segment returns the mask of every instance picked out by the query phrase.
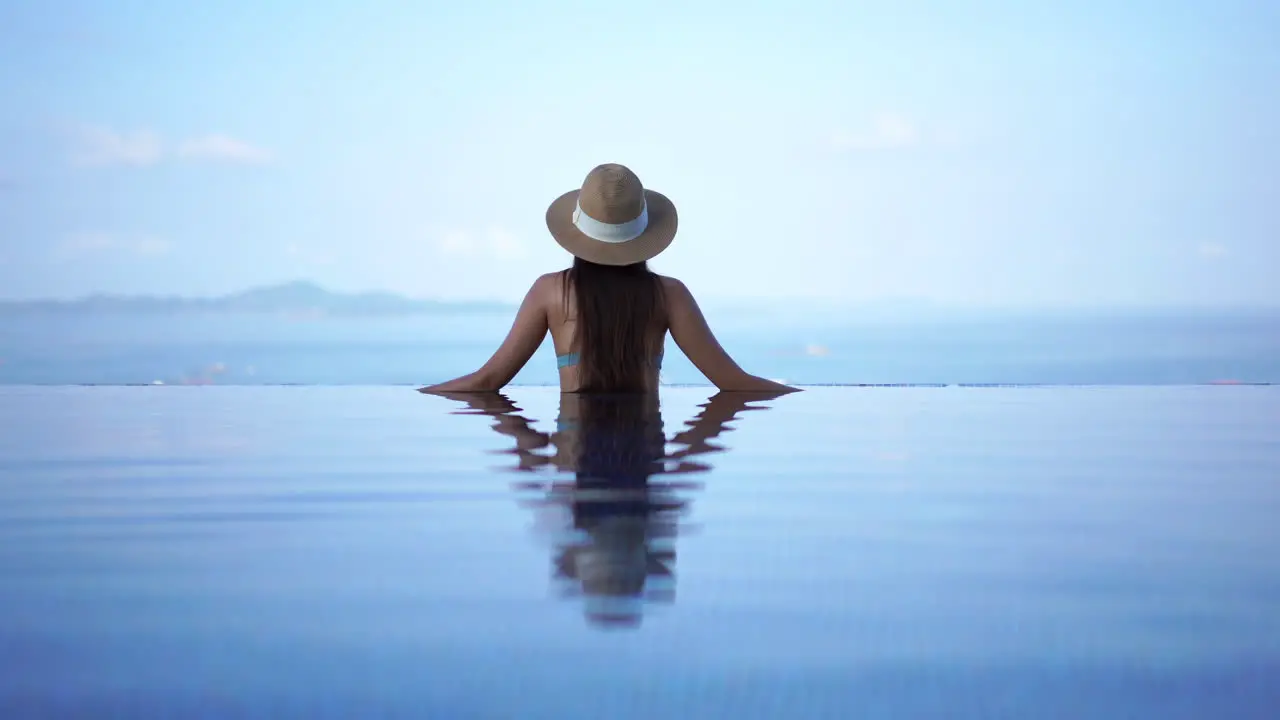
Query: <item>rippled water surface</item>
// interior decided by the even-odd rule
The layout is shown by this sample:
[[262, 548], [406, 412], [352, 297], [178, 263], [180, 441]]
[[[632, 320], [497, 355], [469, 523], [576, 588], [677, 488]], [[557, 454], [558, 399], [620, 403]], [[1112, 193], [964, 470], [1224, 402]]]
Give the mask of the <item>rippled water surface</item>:
[[399, 387], [6, 388], [0, 396], [0, 717], [843, 718], [853, 717], [1274, 718], [1280, 707], [1280, 387], [1015, 388], [819, 388], [775, 399], [748, 401], [698, 388], [664, 389], [660, 406], [639, 401], [574, 399], [540, 387], [460, 400], [422, 396]]

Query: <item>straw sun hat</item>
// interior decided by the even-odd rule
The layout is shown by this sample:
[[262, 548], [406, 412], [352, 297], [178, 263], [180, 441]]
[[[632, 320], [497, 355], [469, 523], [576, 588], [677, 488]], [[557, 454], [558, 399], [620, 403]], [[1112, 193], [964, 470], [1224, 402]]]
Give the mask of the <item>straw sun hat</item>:
[[576, 257], [601, 265], [628, 265], [652, 259], [669, 246], [677, 231], [677, 212], [672, 202], [662, 194], [643, 188], [639, 178], [629, 169], [619, 164], [605, 164], [594, 168], [587, 176], [581, 189], [565, 193], [551, 203], [546, 214], [546, 221], [551, 234], [561, 246]]

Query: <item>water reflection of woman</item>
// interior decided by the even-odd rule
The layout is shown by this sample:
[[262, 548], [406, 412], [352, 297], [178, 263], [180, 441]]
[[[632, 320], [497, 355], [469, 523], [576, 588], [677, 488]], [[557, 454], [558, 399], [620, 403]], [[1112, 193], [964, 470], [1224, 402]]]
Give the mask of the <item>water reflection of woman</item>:
[[[570, 519], [557, 541], [552, 574], [567, 596], [582, 596], [588, 621], [601, 626], [636, 626], [641, 622], [645, 602], [674, 600], [675, 537], [689, 501], [683, 493], [700, 487], [699, 483], [661, 479], [657, 476], [705, 473], [712, 468], [692, 457], [724, 450], [709, 441], [723, 433], [741, 410], [766, 409], [751, 402], [772, 399], [779, 394], [720, 393], [710, 399], [684, 431], [666, 439], [657, 394], [562, 394], [555, 433], [539, 433], [508, 398], [497, 393], [448, 396], [467, 403], [468, 411], [494, 416], [494, 430], [516, 440], [511, 451], [518, 459], [513, 471], [532, 472], [544, 468], [574, 474], [573, 481], [525, 482], [517, 484], [522, 491], [537, 494], [526, 506], [566, 510]], [[668, 453], [668, 443], [683, 446]]]

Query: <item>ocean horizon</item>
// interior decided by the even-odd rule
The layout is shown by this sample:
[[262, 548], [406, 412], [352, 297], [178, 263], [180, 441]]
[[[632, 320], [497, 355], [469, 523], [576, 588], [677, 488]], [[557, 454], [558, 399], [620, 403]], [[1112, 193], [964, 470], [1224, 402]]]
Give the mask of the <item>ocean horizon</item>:
[[[1131, 312], [1124, 314], [1079, 311], [1031, 314], [960, 312], [851, 316], [838, 313], [767, 312], [716, 308], [706, 313], [723, 346], [750, 372], [796, 384], [813, 385], [1148, 385], [1280, 382], [1280, 311]], [[498, 347], [513, 317], [509, 310], [496, 311], [364, 317], [336, 316], [303, 318], [269, 313], [146, 314], [48, 313], [0, 315], [0, 385], [173, 385], [196, 384], [410, 385], [436, 382], [474, 370]], [[512, 382], [516, 385], [554, 385], [558, 378], [549, 338]], [[662, 380], [667, 385], [702, 385], [706, 381], [668, 337]]]

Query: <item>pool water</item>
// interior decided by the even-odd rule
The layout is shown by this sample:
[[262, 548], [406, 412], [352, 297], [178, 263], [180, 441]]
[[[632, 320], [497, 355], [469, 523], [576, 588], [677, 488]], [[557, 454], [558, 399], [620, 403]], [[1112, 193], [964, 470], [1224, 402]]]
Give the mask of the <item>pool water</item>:
[[1280, 387], [815, 388], [776, 399], [745, 398], [696, 387], [665, 388], [660, 400], [573, 397], [547, 388], [516, 387], [503, 394], [450, 400], [392, 387], [5, 387], [0, 399], [0, 717], [809, 718], [848, 717], [1275, 718], [1280, 709]]

